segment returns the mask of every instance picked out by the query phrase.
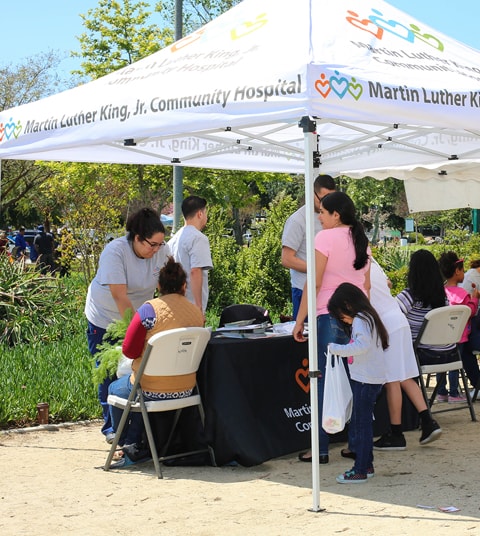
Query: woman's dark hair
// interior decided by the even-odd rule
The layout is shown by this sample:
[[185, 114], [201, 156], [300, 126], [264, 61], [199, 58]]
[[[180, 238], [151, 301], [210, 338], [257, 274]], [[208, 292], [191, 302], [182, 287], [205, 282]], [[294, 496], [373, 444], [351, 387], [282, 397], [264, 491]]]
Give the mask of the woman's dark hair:
[[438, 262], [441, 272], [446, 279], [450, 279], [454, 275], [457, 268], [461, 269], [464, 265], [463, 259], [459, 259], [458, 255], [452, 251], [444, 252], [439, 256]]
[[475, 269], [480, 267], [480, 259], [478, 259], [470, 262], [470, 267], [471, 269]]
[[429, 250], [421, 249], [414, 252], [410, 259], [408, 275], [407, 279], [410, 292], [415, 300], [421, 302], [423, 307], [430, 307], [433, 309], [447, 305], [444, 284], [444, 280], [437, 261], [434, 256]]
[[156, 211], [150, 208], [142, 208], [128, 218], [126, 225], [127, 235], [127, 239], [132, 242], [136, 234], [142, 239], [148, 239], [158, 232], [165, 233], [165, 227], [161, 221], [160, 216]]
[[187, 277], [185, 272], [181, 264], [175, 261], [173, 257], [169, 256], [166, 263], [160, 271], [159, 276], [160, 293], [164, 295], [176, 293], [183, 294], [184, 287]]
[[324, 196], [321, 202], [322, 207], [332, 215], [335, 211], [339, 214], [341, 223], [350, 226], [350, 231], [354, 245], [355, 251], [355, 260], [352, 266], [357, 270], [364, 268], [368, 261], [367, 246], [368, 248], [368, 239], [364, 231], [362, 224], [357, 220], [356, 215], [355, 207], [351, 198], [343, 192], [337, 191], [328, 194]]
[[347, 333], [350, 334], [351, 326], [346, 324], [342, 320], [343, 315], [351, 317], [359, 316], [364, 319], [368, 324], [372, 333], [375, 327], [377, 334], [377, 339], [381, 344], [383, 349], [389, 348], [389, 340], [388, 333], [376, 310], [374, 309], [366, 295], [356, 286], [350, 283], [342, 283], [337, 288], [329, 300], [327, 307], [330, 315], [339, 321], [343, 324]]

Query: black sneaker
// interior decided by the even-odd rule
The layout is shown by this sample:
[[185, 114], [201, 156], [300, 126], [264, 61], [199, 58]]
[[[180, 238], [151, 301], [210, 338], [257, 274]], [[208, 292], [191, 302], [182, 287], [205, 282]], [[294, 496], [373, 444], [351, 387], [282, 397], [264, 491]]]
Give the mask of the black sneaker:
[[384, 450], [401, 451], [406, 450], [406, 442], [405, 438], [403, 434], [399, 435], [394, 435], [390, 433], [382, 435], [378, 440], [373, 443], [373, 450]]
[[421, 445], [425, 445], [434, 441], [439, 438], [442, 433], [442, 430], [439, 425], [436, 421], [432, 419], [426, 426], [422, 428], [422, 434], [420, 440], [419, 440]]

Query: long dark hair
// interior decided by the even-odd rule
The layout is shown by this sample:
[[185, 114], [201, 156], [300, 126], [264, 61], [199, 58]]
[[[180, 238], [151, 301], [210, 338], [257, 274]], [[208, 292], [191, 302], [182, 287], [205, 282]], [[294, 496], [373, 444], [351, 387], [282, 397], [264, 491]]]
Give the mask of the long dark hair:
[[160, 271], [159, 278], [160, 293], [164, 295], [176, 293], [183, 294], [184, 285], [187, 279], [186, 274], [181, 264], [175, 261], [173, 257], [169, 256], [165, 264]]
[[321, 206], [331, 214], [335, 212], [339, 214], [341, 223], [350, 226], [350, 231], [355, 250], [355, 260], [353, 264], [354, 270], [359, 270], [367, 265], [368, 259], [367, 249], [368, 245], [368, 239], [360, 222], [356, 217], [356, 213], [354, 204], [351, 198], [343, 192], [338, 191], [327, 194], [321, 201]]
[[358, 287], [350, 283], [342, 283], [337, 288], [329, 300], [327, 307], [330, 315], [339, 321], [343, 324], [346, 332], [350, 335], [351, 326], [344, 323], [342, 320], [343, 315], [351, 317], [359, 316], [365, 320], [368, 324], [372, 333], [376, 328], [377, 336], [377, 340], [380, 341], [383, 349], [389, 348], [389, 339], [387, 331], [377, 312], [371, 304], [365, 293], [361, 291]]
[[408, 287], [414, 300], [421, 302], [423, 307], [430, 307], [433, 309], [446, 305], [446, 297], [443, 278], [439, 265], [433, 254], [429, 250], [421, 249], [414, 252], [410, 259], [408, 275]]
[[160, 216], [155, 210], [145, 207], [133, 214], [129, 217], [126, 224], [127, 239], [132, 242], [137, 234], [142, 240], [148, 239], [158, 232], [165, 233], [165, 227], [161, 221]]

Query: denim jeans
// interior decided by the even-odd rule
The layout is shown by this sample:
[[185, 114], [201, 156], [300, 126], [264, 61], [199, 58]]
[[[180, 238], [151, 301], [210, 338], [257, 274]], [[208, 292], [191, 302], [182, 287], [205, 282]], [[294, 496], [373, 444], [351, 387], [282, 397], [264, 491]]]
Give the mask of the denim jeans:
[[[108, 390], [109, 386], [115, 378], [106, 378], [98, 387], [98, 396], [102, 409], [102, 414], [104, 423], [100, 431], [105, 435], [108, 435], [114, 431], [112, 425], [108, 402], [107, 404]], [[94, 356], [98, 351], [98, 347], [102, 342], [106, 332], [106, 330], [88, 322], [87, 333], [87, 339], [89, 351]]]
[[459, 387], [459, 374], [458, 370], [448, 371], [448, 384], [449, 389], [447, 390], [446, 378], [443, 374], [437, 373], [436, 376], [436, 380], [439, 386], [438, 390], [438, 394], [445, 396], [449, 395], [453, 397], [459, 397], [458, 385]]
[[[140, 443], [142, 439], [144, 428], [142, 413], [131, 412], [119, 440], [119, 445], [129, 445], [135, 443]], [[123, 398], [128, 398], [132, 390], [133, 385], [130, 380], [131, 375], [128, 374], [111, 383], [108, 389], [108, 394], [116, 395]], [[109, 406], [112, 426], [115, 433], [118, 428], [122, 416], [123, 410], [114, 406]]]
[[326, 353], [328, 344], [331, 342], [342, 344], [348, 344], [349, 338], [338, 321], [333, 318], [328, 314], [324, 314], [317, 317], [318, 370], [321, 372], [322, 376], [318, 378], [318, 383], [319, 425], [319, 455], [327, 455], [329, 446], [329, 435], [323, 430], [321, 420], [322, 422], [324, 389], [324, 382], [326, 363]]
[[472, 353], [475, 345], [469, 340], [459, 345], [460, 350], [462, 359], [463, 367], [472, 387], [475, 388], [478, 383], [480, 379], [480, 371], [476, 355]]
[[291, 291], [293, 310], [293, 319], [296, 319], [302, 296], [304, 290], [293, 287], [292, 287]]
[[351, 380], [352, 391], [353, 395], [353, 408], [350, 426], [352, 430], [348, 440], [355, 442], [350, 447], [356, 454], [354, 469], [359, 473], [366, 474], [368, 469], [373, 466], [373, 413], [376, 400], [382, 388], [382, 384], [367, 384]]

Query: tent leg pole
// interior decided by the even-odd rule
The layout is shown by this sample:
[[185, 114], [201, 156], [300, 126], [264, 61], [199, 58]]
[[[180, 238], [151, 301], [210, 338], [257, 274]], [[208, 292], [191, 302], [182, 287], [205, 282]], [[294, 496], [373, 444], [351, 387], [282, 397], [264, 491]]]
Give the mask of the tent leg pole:
[[[314, 222], [315, 215], [313, 186], [314, 182], [314, 155], [318, 155], [318, 147], [316, 129], [316, 122], [305, 115], [299, 123], [299, 127], [303, 129], [304, 137], [305, 183], [306, 215], [307, 273], [307, 285], [309, 332], [308, 342], [309, 352], [309, 373], [316, 372], [318, 368], [317, 345], [316, 312], [316, 277], [315, 273]], [[311, 377], [310, 385], [312, 466], [312, 506], [311, 511], [316, 512], [324, 511], [320, 507], [320, 477], [319, 454], [319, 421], [317, 377]]]

